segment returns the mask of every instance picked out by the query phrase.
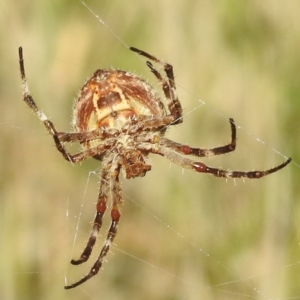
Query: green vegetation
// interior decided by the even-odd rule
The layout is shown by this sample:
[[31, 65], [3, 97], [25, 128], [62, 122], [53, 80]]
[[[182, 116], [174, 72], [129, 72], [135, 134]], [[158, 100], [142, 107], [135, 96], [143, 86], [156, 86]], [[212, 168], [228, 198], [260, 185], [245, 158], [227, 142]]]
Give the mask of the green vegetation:
[[[29, 87], [37, 103], [61, 131], [70, 131], [73, 101], [84, 82], [96, 69], [113, 67], [133, 71], [156, 85], [156, 80], [142, 60], [127, 49], [77, 1], [51, 1], [24, 0], [0, 2], [0, 109], [2, 116], [0, 123], [0, 177], [1, 203], [0, 216], [1, 258], [0, 291], [3, 299], [162, 299], [283, 299], [300, 297], [299, 272], [299, 186], [300, 40], [300, 1], [242, 1], [238, 0], [210, 1], [145, 1], [137, 0], [132, 4], [119, 0], [86, 2], [127, 45], [137, 47], [171, 63], [174, 67], [180, 100], [187, 115], [183, 124], [169, 130], [167, 134], [171, 139], [195, 146], [209, 147], [225, 144], [230, 138], [229, 116], [238, 124], [238, 146], [234, 153], [204, 161], [211, 166], [242, 170], [266, 169], [285, 160], [275, 149], [296, 162], [280, 172], [257, 181], [223, 180], [181, 169], [158, 157], [151, 156], [153, 169], [145, 178], [124, 181], [124, 204], [117, 238], [103, 270], [94, 279], [72, 291], [64, 291], [64, 276], [71, 282], [88, 272], [102, 243], [109, 221], [108, 213], [96, 248], [89, 262], [77, 267], [69, 267], [69, 260], [79, 255], [88, 237], [98, 192], [98, 177], [89, 171], [99, 172], [100, 163], [92, 160], [73, 167], [62, 159], [44, 128], [22, 101], [17, 51], [23, 45]], [[82, 202], [83, 208], [77, 237], [73, 250], [73, 240]], [[194, 110], [202, 99], [206, 104]], [[75, 144], [70, 151], [79, 151]], [[170, 225], [174, 231], [167, 228], [163, 223]], [[266, 146], [256, 138], [266, 141]]]

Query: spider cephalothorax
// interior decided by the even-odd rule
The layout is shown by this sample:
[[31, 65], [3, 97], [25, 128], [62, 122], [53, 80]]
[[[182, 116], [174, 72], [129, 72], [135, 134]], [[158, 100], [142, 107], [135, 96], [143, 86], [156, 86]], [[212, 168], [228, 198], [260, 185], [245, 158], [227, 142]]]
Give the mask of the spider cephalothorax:
[[[253, 171], [247, 172], [224, 170], [207, 166], [201, 162], [195, 161], [187, 156], [205, 157], [227, 153], [235, 150], [236, 144], [236, 129], [233, 119], [229, 119], [231, 130], [231, 140], [229, 144], [211, 149], [195, 148], [172, 141], [164, 137], [167, 127], [182, 122], [182, 108], [177, 96], [172, 65], [163, 62], [143, 51], [134, 48], [130, 49], [163, 67], [165, 72], [165, 77], [147, 60], [147, 65], [161, 84], [166, 99], [162, 100], [151, 86], [139, 77], [131, 73], [119, 70], [97, 70], [91, 78], [86, 81], [75, 102], [73, 123], [75, 128], [73, 133], [57, 132], [54, 125], [37, 106], [29, 92], [25, 74], [22, 48], [19, 48], [19, 59], [21, 75], [23, 86], [23, 99], [43, 123], [53, 138], [57, 149], [68, 162], [76, 163], [91, 157], [102, 161], [100, 188], [93, 225], [93, 229], [87, 244], [79, 259], [70, 261], [73, 265], [77, 265], [87, 261], [92, 251], [102, 224], [102, 218], [107, 207], [107, 202], [111, 200], [111, 224], [105, 241], [101, 251], [95, 263], [88, 274], [78, 281], [64, 288], [68, 289], [76, 287], [98, 273], [104, 259], [117, 232], [117, 227], [120, 217], [119, 206], [122, 199], [119, 177], [121, 170], [127, 179], [145, 175], [152, 168], [147, 162], [147, 155], [152, 153], [161, 155], [184, 168], [191, 169], [197, 172], [211, 174], [218, 177], [235, 178], [259, 178], [275, 172], [286, 166], [292, 159], [288, 159], [276, 167], [263, 171]], [[83, 148], [81, 152], [74, 154], [69, 154], [63, 145], [68, 142], [79, 142]]]

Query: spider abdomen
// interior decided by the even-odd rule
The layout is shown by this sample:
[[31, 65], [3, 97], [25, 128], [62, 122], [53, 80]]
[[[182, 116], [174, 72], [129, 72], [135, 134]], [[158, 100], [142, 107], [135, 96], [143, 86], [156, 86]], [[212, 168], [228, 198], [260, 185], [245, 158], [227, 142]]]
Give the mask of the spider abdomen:
[[116, 129], [120, 129], [131, 117], [143, 115], [148, 116], [164, 116], [166, 113], [164, 106], [155, 90], [146, 82], [139, 77], [131, 73], [119, 70], [97, 70], [91, 78], [87, 80], [80, 92], [75, 104], [73, 123], [76, 131], [81, 132], [91, 131], [101, 127], [108, 127]]

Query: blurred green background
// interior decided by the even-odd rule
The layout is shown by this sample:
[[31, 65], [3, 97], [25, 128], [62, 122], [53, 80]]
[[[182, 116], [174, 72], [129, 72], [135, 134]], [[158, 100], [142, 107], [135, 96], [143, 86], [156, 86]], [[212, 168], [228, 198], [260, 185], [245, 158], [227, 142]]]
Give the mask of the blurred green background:
[[[78, 257], [88, 237], [97, 200], [100, 162], [90, 160], [74, 167], [63, 160], [45, 129], [22, 101], [17, 51], [19, 45], [23, 46], [28, 83], [35, 100], [60, 131], [70, 131], [73, 101], [84, 82], [98, 68], [118, 68], [132, 71], [147, 79], [158, 88], [156, 81], [141, 59], [132, 53], [78, 1], [0, 0], [0, 109], [2, 113], [0, 124], [0, 182], [1, 192], [0, 215], [0, 293], [2, 299], [258, 299], [300, 299], [299, 272], [299, 171], [300, 54], [300, 2], [267, 0], [180, 1], [162, 0], [128, 2], [117, 0], [86, 2], [126, 44], [140, 48], [174, 65], [179, 95], [186, 115], [183, 124], [169, 130], [167, 136], [174, 140], [194, 146], [211, 147], [227, 143], [230, 137], [229, 117], [234, 118], [238, 127], [238, 149], [233, 153], [203, 161], [213, 166], [236, 170], [266, 169], [280, 163], [290, 155], [295, 161], [285, 169], [260, 180], [224, 180], [183, 170], [160, 157], [150, 156], [154, 168], [143, 178], [123, 182], [124, 204], [117, 238], [107, 258], [108, 262], [95, 278], [74, 290], [64, 291], [64, 281], [73, 282], [88, 272], [99, 251], [109, 223], [109, 212], [97, 245], [89, 262], [77, 267], [70, 267], [69, 259]], [[76, 227], [80, 217], [78, 232]]]

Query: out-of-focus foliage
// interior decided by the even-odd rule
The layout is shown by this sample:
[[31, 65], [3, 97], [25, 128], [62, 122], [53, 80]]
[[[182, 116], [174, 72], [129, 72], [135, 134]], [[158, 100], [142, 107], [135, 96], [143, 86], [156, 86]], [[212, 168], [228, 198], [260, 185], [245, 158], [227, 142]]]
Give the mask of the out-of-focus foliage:
[[[98, 68], [119, 68], [135, 72], [156, 85], [155, 79], [142, 60], [132, 53], [78, 1], [41, 1], [33, 0], [11, 1], [1, 0], [0, 5], [0, 136], [1, 173], [0, 240], [0, 291], [3, 299], [240, 299], [248, 298], [275, 299], [300, 298], [299, 277], [299, 181], [300, 45], [300, 1], [242, 1], [238, 0], [206, 1], [137, 0], [132, 3], [119, 0], [86, 2], [127, 45], [138, 47], [174, 65], [179, 96], [186, 115], [183, 124], [169, 130], [167, 137], [194, 146], [211, 147], [227, 143], [230, 136], [229, 117], [233, 117], [239, 127], [237, 149], [234, 153], [204, 161], [211, 166], [242, 170], [265, 169], [285, 160], [275, 149], [285, 156], [292, 156], [296, 163], [277, 173], [258, 181], [224, 180], [182, 170], [159, 157], [151, 157], [153, 169], [145, 178], [124, 181], [124, 204], [116, 243], [108, 257], [108, 262], [95, 278], [74, 290], [63, 290], [64, 280], [74, 281], [87, 272], [96, 258], [109, 222], [108, 212], [98, 244], [89, 262], [77, 267], [69, 267], [69, 260], [79, 255], [88, 237], [97, 197], [99, 162], [91, 160], [79, 166], [71, 166], [60, 157], [46, 131], [22, 101], [17, 51], [23, 45], [29, 87], [37, 103], [61, 131], [70, 131], [73, 100], [86, 79]], [[80, 222], [74, 248], [73, 241], [79, 216]], [[199, 107], [199, 98], [207, 104]], [[74, 144], [70, 151], [79, 151]], [[266, 147], [258, 138], [266, 142]]]

